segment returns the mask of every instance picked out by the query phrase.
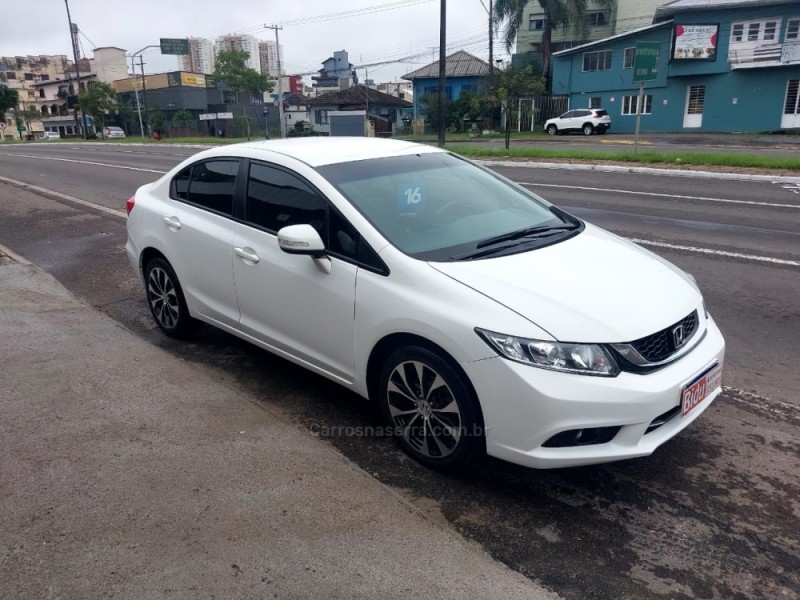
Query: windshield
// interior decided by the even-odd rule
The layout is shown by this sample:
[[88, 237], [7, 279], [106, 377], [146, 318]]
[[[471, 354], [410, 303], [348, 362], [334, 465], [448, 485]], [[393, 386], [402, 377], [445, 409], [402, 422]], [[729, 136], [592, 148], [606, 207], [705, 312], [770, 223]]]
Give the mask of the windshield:
[[580, 221], [547, 204], [536, 196], [513, 185], [492, 173], [448, 153], [425, 153], [417, 155], [394, 157], [328, 165], [316, 169], [327, 179], [395, 246], [405, 253], [419, 259], [438, 261], [475, 259], [524, 251], [561, 241], [583, 227]]

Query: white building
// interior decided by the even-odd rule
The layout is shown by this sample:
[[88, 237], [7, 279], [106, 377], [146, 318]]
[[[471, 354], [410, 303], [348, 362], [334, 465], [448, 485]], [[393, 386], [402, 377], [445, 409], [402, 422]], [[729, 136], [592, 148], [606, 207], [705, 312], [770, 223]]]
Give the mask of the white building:
[[280, 54], [280, 62], [283, 63], [283, 55], [282, 46], [279, 47], [275, 42], [269, 41], [262, 41], [258, 42], [259, 48], [260, 72], [265, 75], [273, 79], [277, 78], [279, 74], [279, 52]]
[[189, 55], [184, 55], [179, 57], [181, 70], [189, 72], [209, 74], [213, 73], [215, 62], [215, 50], [213, 42], [204, 38], [189, 37]]
[[97, 80], [109, 84], [114, 81], [128, 77], [128, 65], [124, 49], [113, 47], [103, 47], [93, 49], [93, 59], [89, 60], [93, 71], [97, 76]]
[[215, 52], [234, 50], [244, 51], [248, 53], [249, 57], [246, 63], [249, 68], [261, 73], [261, 65], [259, 49], [259, 41], [254, 37], [250, 35], [225, 35], [217, 38]]

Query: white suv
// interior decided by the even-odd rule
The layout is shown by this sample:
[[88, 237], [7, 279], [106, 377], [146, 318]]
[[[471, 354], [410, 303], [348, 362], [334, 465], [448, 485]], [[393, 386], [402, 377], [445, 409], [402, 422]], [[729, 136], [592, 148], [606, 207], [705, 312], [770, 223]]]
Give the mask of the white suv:
[[611, 120], [606, 110], [600, 109], [575, 109], [567, 112], [558, 117], [546, 121], [544, 128], [547, 133], [551, 135], [556, 135], [564, 132], [577, 131], [589, 136], [594, 133], [603, 134], [611, 127]]

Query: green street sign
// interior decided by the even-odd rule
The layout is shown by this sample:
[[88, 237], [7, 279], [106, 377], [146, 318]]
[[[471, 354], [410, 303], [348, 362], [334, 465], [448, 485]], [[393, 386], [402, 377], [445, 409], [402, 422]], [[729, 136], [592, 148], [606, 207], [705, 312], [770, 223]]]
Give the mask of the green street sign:
[[635, 49], [633, 76], [633, 82], [641, 82], [654, 80], [657, 76], [659, 55], [661, 44], [658, 42], [637, 42]]
[[174, 55], [189, 55], [189, 41], [185, 38], [160, 38], [160, 44], [161, 54]]

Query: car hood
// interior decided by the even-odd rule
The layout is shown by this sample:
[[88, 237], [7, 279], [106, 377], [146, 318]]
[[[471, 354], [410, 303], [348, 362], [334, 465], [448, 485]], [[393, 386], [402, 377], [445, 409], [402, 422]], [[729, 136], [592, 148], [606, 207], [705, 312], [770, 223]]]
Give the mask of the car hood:
[[429, 263], [431, 267], [514, 311], [548, 332], [556, 339], [562, 341], [594, 343], [617, 343], [631, 341], [663, 329], [683, 318], [701, 303], [702, 296], [687, 274], [647, 250], [614, 235], [587, 224], [586, 229], [575, 237], [547, 247], [512, 255], [479, 260], [442, 263]]

